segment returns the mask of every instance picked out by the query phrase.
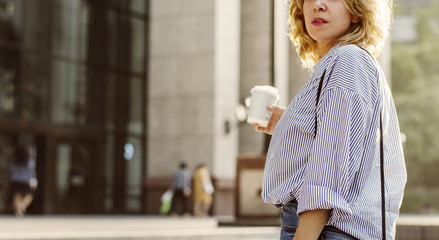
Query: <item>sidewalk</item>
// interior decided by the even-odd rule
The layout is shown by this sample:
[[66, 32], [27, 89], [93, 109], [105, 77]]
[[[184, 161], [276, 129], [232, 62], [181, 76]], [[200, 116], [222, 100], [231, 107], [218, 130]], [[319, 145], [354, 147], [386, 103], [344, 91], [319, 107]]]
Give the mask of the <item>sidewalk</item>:
[[[218, 240], [222, 239], [233, 240], [268, 240], [279, 239], [279, 226], [273, 222], [265, 222], [268, 226], [263, 227], [255, 225], [263, 225], [261, 220], [252, 223], [250, 219], [244, 222], [236, 221], [236, 225], [232, 225], [231, 218], [225, 225], [223, 218], [168, 217], [158, 216], [125, 216], [111, 215], [89, 216], [85, 215], [65, 216], [26, 216], [22, 218], [17, 218], [11, 215], [0, 215], [0, 240], [76, 240], [80, 239], [95, 240], [168, 240], [172, 239], [187, 240]], [[439, 215], [401, 215], [397, 223], [397, 235], [396, 240], [439, 240]]]
[[55, 239], [60, 240], [87, 239], [91, 240], [98, 239], [128, 239], [132, 240], [149, 239], [154, 239], [161, 240], [178, 238], [183, 239], [234, 239], [238, 240], [252, 239], [265, 240], [278, 238], [279, 234], [279, 227], [219, 227], [217, 218], [202, 218], [186, 217], [178, 218], [154, 216], [119, 216], [109, 215], [107, 216], [27, 216], [23, 218], [16, 218], [12, 216], [0, 216], [0, 240], [30, 240]]

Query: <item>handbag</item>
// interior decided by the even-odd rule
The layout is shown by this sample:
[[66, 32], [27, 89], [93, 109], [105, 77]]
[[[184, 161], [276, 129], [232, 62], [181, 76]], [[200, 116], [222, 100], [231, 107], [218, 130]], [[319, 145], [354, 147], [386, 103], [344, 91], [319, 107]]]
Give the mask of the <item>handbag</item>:
[[167, 190], [161, 197], [161, 202], [160, 211], [159, 209], [160, 214], [165, 215], [169, 212], [172, 203], [173, 197], [173, 191], [171, 190]]
[[[381, 197], [381, 204], [382, 226], [382, 240], [386, 240], [386, 228], [385, 203], [385, 189], [384, 168], [384, 159], [383, 138], [382, 116], [382, 110], [380, 105], [380, 165]], [[319, 101], [320, 96], [322, 88], [324, 77], [325, 77], [326, 69], [325, 69], [320, 80], [316, 98], [316, 110]], [[317, 132], [317, 109], [316, 111], [315, 122], [315, 135]], [[360, 47], [362, 49], [366, 51], [372, 58], [373, 59], [375, 59], [367, 50]]]
[[202, 182], [203, 191], [208, 194], [213, 194], [214, 192], [214, 188], [212, 183], [210, 182], [212, 181], [206, 181], [208, 180]]

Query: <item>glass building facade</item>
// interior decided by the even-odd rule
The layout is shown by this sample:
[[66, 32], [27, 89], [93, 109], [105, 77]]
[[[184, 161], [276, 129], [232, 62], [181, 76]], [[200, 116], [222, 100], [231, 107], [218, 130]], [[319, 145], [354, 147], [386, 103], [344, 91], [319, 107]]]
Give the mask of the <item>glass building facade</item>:
[[145, 171], [146, 102], [147, 98], [146, 68], [148, 17], [148, 0], [0, 0], [0, 211], [9, 212], [10, 199], [8, 179], [8, 166], [15, 156], [16, 148], [24, 144], [33, 144], [37, 150], [37, 172], [39, 180], [39, 188], [29, 212], [39, 214], [144, 213], [144, 195], [143, 182]]

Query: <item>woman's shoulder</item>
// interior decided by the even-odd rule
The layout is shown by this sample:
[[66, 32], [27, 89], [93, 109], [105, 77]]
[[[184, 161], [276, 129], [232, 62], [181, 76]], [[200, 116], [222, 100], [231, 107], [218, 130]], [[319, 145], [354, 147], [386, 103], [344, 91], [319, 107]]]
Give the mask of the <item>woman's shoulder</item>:
[[367, 92], [370, 92], [372, 86], [376, 81], [372, 80], [376, 78], [376, 67], [373, 59], [365, 49], [356, 45], [345, 45], [341, 46], [334, 52], [333, 59], [331, 66], [329, 67], [331, 76], [328, 81], [328, 88], [335, 88], [348, 90], [359, 93], [362, 95]]
[[372, 56], [368, 51], [368, 50], [360, 46], [352, 44], [347, 44], [349, 45], [343, 45], [338, 48], [334, 53], [334, 57], [336, 61], [347, 61], [347, 63], [356, 63], [360, 62], [367, 63], [374, 63], [371, 61], [373, 57]]
[[376, 61], [373, 57], [367, 50], [362, 47], [352, 44], [339, 46], [334, 52], [332, 58], [329, 68], [333, 71], [340, 71], [347, 75], [353, 75], [358, 76], [359, 74], [365, 76], [376, 72], [377, 67], [376, 65]]

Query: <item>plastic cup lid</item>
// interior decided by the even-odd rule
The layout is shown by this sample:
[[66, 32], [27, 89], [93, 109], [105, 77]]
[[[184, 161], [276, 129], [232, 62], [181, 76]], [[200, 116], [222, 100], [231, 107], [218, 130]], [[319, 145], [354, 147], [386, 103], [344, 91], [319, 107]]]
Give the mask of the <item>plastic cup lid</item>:
[[278, 89], [268, 85], [265, 85], [261, 86], [256, 86], [253, 88], [252, 88], [250, 92], [253, 93], [253, 91], [257, 91], [266, 93], [272, 95], [276, 97], [276, 99], [279, 99], [279, 96]]

